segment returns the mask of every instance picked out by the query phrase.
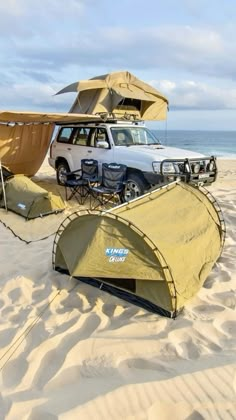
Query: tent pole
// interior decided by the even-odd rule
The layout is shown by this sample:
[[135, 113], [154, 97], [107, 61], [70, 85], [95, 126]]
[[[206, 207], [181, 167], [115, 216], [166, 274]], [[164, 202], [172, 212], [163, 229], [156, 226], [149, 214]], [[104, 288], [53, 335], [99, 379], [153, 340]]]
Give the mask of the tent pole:
[[0, 174], [2, 186], [3, 193], [4, 203], [6, 211], [8, 211], [6, 197], [5, 189], [5, 185], [3, 175], [1, 160], [0, 161]]

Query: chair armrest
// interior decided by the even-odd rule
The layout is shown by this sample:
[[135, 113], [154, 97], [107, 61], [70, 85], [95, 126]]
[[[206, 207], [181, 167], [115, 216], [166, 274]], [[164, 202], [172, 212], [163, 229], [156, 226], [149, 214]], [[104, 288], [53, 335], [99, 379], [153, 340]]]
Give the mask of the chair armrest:
[[78, 170], [67, 172], [65, 172], [65, 175], [67, 179], [68, 180], [74, 179], [73, 180], [78, 178], [79, 180], [81, 177], [81, 169], [78, 169]]
[[75, 170], [70, 172], [66, 172], [66, 175], [76, 175], [78, 172], [78, 174], [81, 173], [81, 169], [77, 169], [79, 170]]

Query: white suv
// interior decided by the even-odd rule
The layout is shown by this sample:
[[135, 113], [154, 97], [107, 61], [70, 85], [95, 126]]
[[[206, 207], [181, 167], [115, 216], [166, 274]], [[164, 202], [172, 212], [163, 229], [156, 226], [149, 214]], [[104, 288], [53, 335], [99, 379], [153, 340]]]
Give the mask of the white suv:
[[208, 185], [215, 181], [217, 173], [216, 160], [214, 156], [208, 157], [195, 152], [162, 145], [155, 137], [152, 132], [143, 125], [115, 120], [107, 122], [81, 123], [61, 126], [57, 134], [50, 147], [50, 152], [49, 163], [57, 172], [57, 180], [60, 185], [64, 185], [64, 172], [80, 169], [81, 165], [81, 159], [89, 158], [98, 160], [100, 168], [103, 162], [109, 163], [113, 162], [125, 164], [128, 169], [128, 180], [126, 190], [126, 199], [134, 198], [142, 194], [151, 187], [168, 183], [176, 179], [196, 185]]

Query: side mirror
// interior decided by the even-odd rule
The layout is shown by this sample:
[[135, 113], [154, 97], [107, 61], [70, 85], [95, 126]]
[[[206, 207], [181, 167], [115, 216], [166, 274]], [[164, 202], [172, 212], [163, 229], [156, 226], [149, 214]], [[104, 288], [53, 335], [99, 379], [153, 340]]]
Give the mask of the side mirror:
[[100, 148], [108, 149], [109, 147], [109, 145], [107, 141], [105, 141], [101, 140], [97, 142], [97, 147]]

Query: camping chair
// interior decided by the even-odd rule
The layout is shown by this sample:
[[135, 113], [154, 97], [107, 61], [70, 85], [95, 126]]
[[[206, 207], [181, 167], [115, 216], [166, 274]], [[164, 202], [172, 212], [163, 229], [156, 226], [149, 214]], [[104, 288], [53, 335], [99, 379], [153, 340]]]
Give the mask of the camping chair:
[[[110, 201], [113, 205], [116, 201], [120, 204], [124, 199], [123, 195], [126, 182], [126, 175], [127, 169], [126, 165], [114, 163], [102, 163], [102, 177], [100, 183], [97, 185], [89, 185], [90, 193], [90, 208], [94, 209], [101, 205], [102, 207]], [[95, 206], [92, 206], [92, 198], [96, 201]]]
[[93, 159], [81, 159], [81, 169], [66, 173], [65, 189], [66, 199], [68, 201], [74, 197], [78, 200], [79, 204], [84, 204], [85, 201], [88, 195], [90, 190], [89, 185], [93, 185], [98, 182], [98, 161]]

